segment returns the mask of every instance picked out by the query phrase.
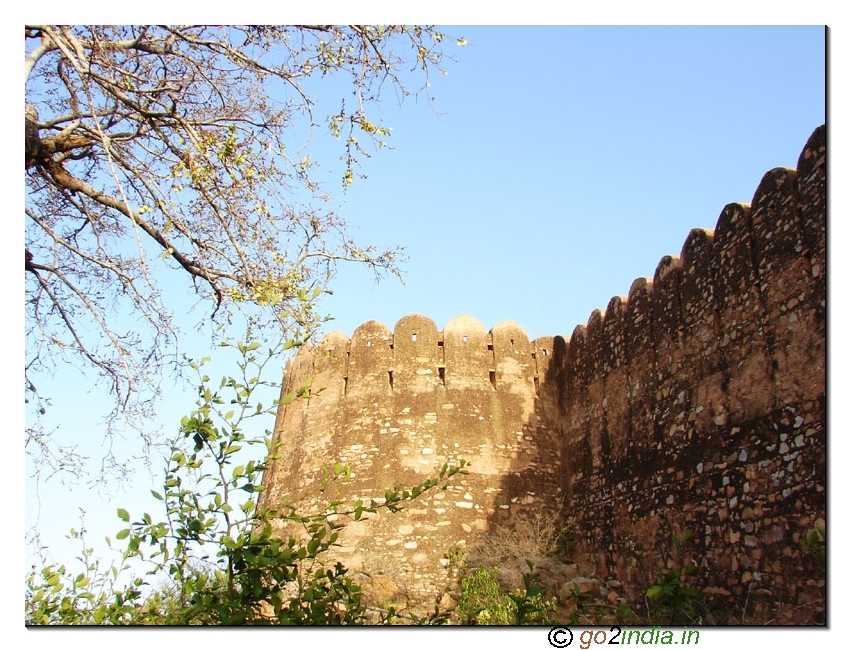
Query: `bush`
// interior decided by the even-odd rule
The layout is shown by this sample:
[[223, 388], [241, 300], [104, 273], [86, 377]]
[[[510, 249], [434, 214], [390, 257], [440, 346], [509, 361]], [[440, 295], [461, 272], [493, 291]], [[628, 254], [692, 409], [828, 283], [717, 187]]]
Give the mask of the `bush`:
[[[667, 571], [651, 586], [646, 591], [647, 599], [656, 603], [656, 612], [650, 610], [651, 620], [664, 621], [671, 625], [678, 624], [690, 625], [703, 623], [707, 612], [701, 600], [701, 592], [693, 586], [699, 574], [699, 567], [693, 562], [680, 568]], [[693, 531], [685, 530], [681, 537], [673, 535], [672, 540], [681, 563], [683, 545], [693, 539]]]
[[496, 578], [498, 572], [494, 569], [482, 568], [476, 570], [473, 574], [462, 579], [460, 599], [457, 610], [465, 624], [500, 625], [509, 625], [514, 623], [516, 616], [516, 603], [503, 591]]
[[[262, 490], [262, 475], [275, 454], [270, 430], [258, 437], [246, 436], [243, 425], [254, 416], [273, 419], [278, 403], [267, 408], [252, 399], [259, 386], [277, 387], [260, 379], [263, 368], [280, 350], [271, 349], [264, 357], [249, 331], [245, 340], [225, 345], [238, 351], [239, 378], [225, 377], [215, 389], [201, 369], [207, 360], [190, 364], [200, 376], [199, 397], [193, 412], [182, 419], [179, 438], [173, 443], [167, 462], [162, 492], [153, 491], [151, 495], [165, 507], [165, 519], [157, 522], [147, 513], [134, 519], [126, 509], [116, 511], [124, 526], [115, 537], [126, 545], [120, 562], [105, 570], [85, 543], [84, 532], [71, 532], [83, 542], [83, 571], [75, 576], [63, 566], [51, 565], [31, 572], [26, 580], [25, 619], [26, 625], [261, 624], [347, 624], [368, 622], [361, 592], [343, 565], [324, 560], [346, 522], [383, 509], [394, 512], [421, 493], [448, 482], [456, 473], [465, 473], [463, 460], [455, 467], [444, 465], [436, 476], [408, 489], [397, 485], [382, 503], [358, 501], [347, 507], [339, 501], [328, 502], [321, 513], [306, 516], [285, 503], [276, 510], [257, 508], [257, 496]], [[277, 539], [272, 533], [272, 521], [282, 519], [299, 524], [304, 533], [300, 538]], [[132, 578], [127, 586], [119, 586], [135, 561], [150, 566], [145, 576]], [[328, 474], [326, 482], [345, 479], [350, 471], [339, 463]], [[262, 444], [263, 460], [246, 459], [245, 448]], [[291, 340], [281, 347], [289, 350], [297, 344]]]
[[509, 593], [502, 588], [497, 579], [497, 570], [481, 567], [461, 580], [459, 602], [456, 610], [464, 624], [495, 625], [548, 624], [555, 610], [555, 599], [546, 600], [538, 584], [537, 576], [534, 572], [533, 566], [529, 561], [528, 571], [524, 576], [524, 588]]

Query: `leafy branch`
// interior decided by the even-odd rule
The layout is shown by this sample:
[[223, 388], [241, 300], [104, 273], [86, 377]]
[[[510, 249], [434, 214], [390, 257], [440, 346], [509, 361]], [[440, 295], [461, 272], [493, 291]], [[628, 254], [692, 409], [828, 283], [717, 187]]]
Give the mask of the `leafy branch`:
[[[466, 472], [463, 460], [454, 467], [445, 464], [434, 476], [413, 487], [397, 486], [387, 491], [384, 500], [356, 501], [352, 504], [332, 500], [315, 514], [304, 514], [288, 502], [260, 508], [256, 499], [263, 491], [262, 474], [277, 455], [271, 431], [258, 436], [247, 433], [250, 418], [273, 416], [279, 404], [264, 405], [256, 399], [259, 388], [279, 388], [262, 380], [262, 370], [276, 355], [274, 349], [265, 354], [250, 333], [244, 340], [223, 344], [239, 353], [237, 377], [226, 376], [215, 386], [202, 371], [207, 359], [189, 363], [200, 376], [196, 408], [182, 420], [166, 464], [162, 491], [152, 491], [152, 497], [164, 507], [165, 518], [158, 521], [147, 512], [135, 518], [122, 507], [116, 513], [125, 526], [114, 537], [125, 545], [120, 562], [103, 571], [91, 548], [80, 557], [86, 569], [75, 577], [62, 566], [47, 566], [28, 575], [25, 617], [28, 624], [315, 624], [366, 623], [367, 611], [358, 586], [342, 564], [325, 559], [346, 523], [381, 511], [398, 512], [405, 504], [431, 489], [446, 485], [455, 475]], [[351, 471], [339, 463], [327, 472], [325, 486], [331, 481], [344, 481]], [[144, 577], [135, 577], [122, 588], [118, 579], [140, 563], [149, 567]], [[301, 533], [283, 538], [273, 532], [279, 522], [295, 523]], [[258, 461], [246, 453], [254, 445], [262, 447], [264, 457]], [[298, 344], [291, 339], [280, 347], [291, 348]], [[438, 612], [421, 622], [441, 619]], [[386, 621], [397, 615], [387, 611]]]

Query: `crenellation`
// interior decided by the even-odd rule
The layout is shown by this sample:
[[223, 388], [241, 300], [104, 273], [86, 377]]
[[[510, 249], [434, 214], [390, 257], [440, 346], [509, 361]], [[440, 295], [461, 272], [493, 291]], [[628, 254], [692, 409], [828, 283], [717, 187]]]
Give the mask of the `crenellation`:
[[494, 390], [490, 380], [490, 373], [492, 369], [492, 351], [487, 347], [492, 344], [491, 336], [480, 321], [469, 316], [459, 316], [448, 322], [443, 330], [446, 373], [446, 391], [461, 390]]
[[606, 461], [610, 448], [606, 429], [605, 408], [606, 386], [605, 368], [606, 344], [604, 328], [604, 312], [597, 308], [591, 314], [587, 324], [587, 340], [585, 370], [586, 374], [583, 380], [587, 387], [587, 395], [585, 399], [586, 421], [586, 432], [592, 457], [592, 465], [597, 466]]
[[716, 291], [721, 334], [719, 342], [726, 382], [726, 398], [731, 416], [728, 424], [737, 424], [769, 409], [773, 397], [762, 387], [771, 385], [771, 362], [769, 357], [768, 342], [763, 326], [764, 309], [754, 257], [751, 228], [751, 209], [749, 205], [729, 204], [722, 211], [715, 229], [712, 256], [712, 270]]
[[[565, 420], [565, 428], [570, 431], [583, 431], [586, 424], [587, 392], [587, 345], [586, 326], [582, 323], [574, 329], [571, 337], [566, 360], [564, 392], [565, 406], [563, 412]], [[583, 434], [574, 438], [566, 437], [563, 442], [565, 449], [562, 454], [574, 467], [580, 454], [574, 447], [576, 443], [584, 438]]]
[[532, 368], [535, 376], [542, 379], [549, 373], [554, 355], [555, 341], [555, 336], [541, 336], [530, 342], [530, 348], [533, 361]]
[[683, 353], [680, 338], [680, 324], [681, 320], [679, 288], [681, 273], [681, 263], [678, 257], [668, 255], [662, 258], [657, 266], [652, 286], [652, 339], [655, 352], [654, 385], [654, 405], [653, 420], [657, 437], [663, 441], [666, 455], [673, 446], [677, 438], [683, 434], [685, 430], [683, 401], [687, 394], [681, 390], [679, 374], [682, 370]]
[[611, 461], [621, 460], [628, 453], [630, 409], [628, 396], [630, 367], [628, 362], [626, 338], [626, 300], [619, 296], [614, 296], [608, 303], [603, 324], [606, 354], [604, 367], [605, 373], [605, 394], [602, 403], [605, 413], [607, 448], [606, 454]]
[[433, 393], [440, 383], [439, 374], [439, 367], [444, 365], [442, 350], [438, 344], [440, 340], [436, 324], [428, 317], [416, 313], [402, 318], [395, 324], [393, 340], [394, 362], [394, 383], [393, 390], [415, 393]]
[[619, 296], [614, 296], [610, 300], [604, 314], [603, 326], [604, 330], [605, 347], [603, 361], [604, 372], [609, 373], [627, 365], [625, 319], [627, 298]]
[[826, 212], [826, 126], [820, 126], [810, 137], [798, 161], [798, 182], [799, 204], [798, 208], [805, 249], [812, 265], [811, 274], [813, 278], [809, 301], [814, 303], [817, 308], [818, 326], [825, 329], [825, 302], [826, 292], [825, 287], [826, 265], [826, 221], [816, 216]]
[[629, 406], [629, 440], [634, 447], [637, 431], [652, 438], [656, 436], [654, 421], [656, 375], [655, 370], [655, 351], [652, 338], [653, 288], [652, 282], [646, 278], [639, 278], [632, 281], [626, 306], [626, 351], [629, 368], [627, 395]]
[[653, 349], [652, 342], [652, 296], [653, 288], [652, 281], [646, 278], [638, 278], [633, 281], [629, 291], [626, 306], [626, 333], [628, 341], [627, 352], [631, 363]]
[[588, 319], [586, 328], [587, 342], [586, 376], [584, 380], [589, 389], [597, 381], [604, 379], [607, 344], [605, 337], [604, 327], [605, 311], [595, 308]]
[[382, 497], [381, 490], [398, 483], [416, 484], [445, 462], [469, 461], [471, 470], [442, 492], [428, 495], [397, 515], [372, 517], [343, 530], [337, 555], [352, 569], [385, 579], [402, 596], [431, 603], [447, 584], [446, 553], [457, 541], [472, 547], [492, 525], [508, 523], [537, 505], [572, 520], [577, 543], [574, 560], [589, 575], [621, 581], [623, 596], [641, 599], [650, 580], [670, 568], [667, 549], [673, 536], [692, 529], [695, 539], [684, 560], [699, 563], [701, 588], [742, 605], [755, 594], [776, 594], [789, 604], [786, 622], [812, 622], [825, 595], [825, 579], [798, 541], [825, 519], [826, 412], [825, 365], [825, 127], [815, 130], [799, 159], [798, 171], [775, 169], [765, 174], [750, 205], [733, 203], [723, 207], [714, 229], [691, 229], [678, 256], [663, 256], [652, 277], [632, 281], [627, 298], [616, 296], [566, 336], [548, 336], [530, 340], [524, 328], [508, 320], [489, 330], [471, 316], [458, 316], [440, 331], [430, 318], [415, 313], [399, 319], [393, 331], [375, 320], [358, 327], [351, 337], [332, 331], [314, 347], [305, 346], [286, 366], [283, 395], [309, 395], [283, 401], [274, 430], [284, 452], [265, 474], [264, 504], [303, 496], [308, 507], [322, 504], [315, 494], [322, 468], [344, 461], [353, 475], [338, 496]]
[[765, 175], [753, 199], [752, 218], [755, 256], [764, 306], [763, 325], [766, 335], [774, 389], [774, 404], [777, 408], [789, 401], [795, 401], [804, 395], [804, 380], [794, 371], [800, 364], [794, 357], [795, 351], [806, 351], [810, 344], [812, 329], [793, 325], [799, 321], [811, 321], [814, 317], [814, 306], [805, 300], [811, 281], [811, 259], [804, 253], [803, 232], [798, 216], [798, 193], [797, 174], [795, 170], [775, 169]]
[[711, 259], [714, 235], [712, 231], [701, 229], [693, 229], [686, 240], [681, 253], [681, 274], [679, 286], [681, 317], [682, 348], [685, 366], [697, 369], [699, 375], [703, 376], [716, 372], [720, 365], [719, 340], [720, 323], [716, 289], [714, 285], [711, 268]]
[[494, 326], [491, 331], [492, 340], [493, 364], [495, 375], [495, 386], [497, 390], [507, 390], [526, 394], [533, 386], [533, 381], [536, 374], [536, 359], [532, 358], [533, 349], [527, 333], [524, 328], [511, 321], [502, 321]]
[[568, 356], [566, 360], [566, 373], [567, 381], [566, 386], [568, 403], [578, 403], [583, 400], [586, 392], [588, 379], [587, 366], [587, 327], [583, 322], [575, 327], [569, 340]]
[[390, 392], [390, 374], [393, 370], [393, 339], [390, 330], [382, 323], [375, 321], [369, 321], [356, 329], [352, 336], [349, 350], [348, 367], [348, 382], [347, 395], [352, 396], [363, 394], [385, 394]]
[[760, 313], [761, 308], [758, 277], [754, 263], [750, 229], [750, 205], [728, 204], [721, 213], [714, 231], [711, 261], [713, 284], [725, 335], [721, 345], [727, 344], [734, 339], [736, 347], [746, 343], [759, 327], [759, 319], [754, 319], [752, 315]]
[[652, 335], [658, 355], [658, 363], [675, 371], [680, 361], [681, 305], [680, 293], [681, 271], [681, 261], [679, 257], [667, 255], [658, 263], [653, 280], [653, 294]]
[[751, 225], [754, 261], [760, 280], [761, 291], [770, 311], [772, 305], [784, 303], [795, 291], [787, 283], [795, 275], [786, 272], [792, 267], [798, 270], [798, 274], [804, 277], [811, 274], [811, 264], [804, 253], [803, 236], [798, 217], [797, 175], [796, 170], [777, 168], [765, 174], [753, 198], [751, 212]]
[[337, 331], [333, 331], [324, 336], [318, 345], [315, 354], [311, 355], [313, 360], [311, 372], [312, 382], [318, 381], [317, 386], [336, 397], [345, 397], [347, 390], [346, 382], [349, 374], [348, 368], [350, 347], [350, 339], [345, 335]]

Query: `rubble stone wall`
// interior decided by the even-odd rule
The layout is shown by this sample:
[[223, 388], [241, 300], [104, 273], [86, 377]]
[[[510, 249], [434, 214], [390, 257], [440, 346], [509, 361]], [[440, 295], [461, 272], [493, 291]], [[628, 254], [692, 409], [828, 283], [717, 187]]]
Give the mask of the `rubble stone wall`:
[[[559, 503], [562, 478], [558, 460], [559, 444], [552, 418], [556, 417], [554, 393], [550, 399], [539, 399], [539, 378], [547, 373], [552, 353], [552, 336], [530, 341], [525, 330], [512, 322], [498, 323], [489, 333], [477, 319], [463, 315], [450, 321], [441, 333], [431, 319], [414, 313], [399, 320], [393, 331], [375, 320], [358, 327], [351, 338], [333, 331], [315, 347], [303, 349], [287, 369], [283, 394], [292, 394], [309, 383], [309, 399], [296, 399], [280, 409], [276, 429], [281, 457], [266, 473], [264, 503], [274, 504], [285, 498], [299, 501], [308, 512], [335, 498], [381, 502], [386, 490], [400, 483], [410, 487], [434, 476], [445, 463], [470, 462], [469, 474], [456, 476], [448, 490], [430, 490], [399, 513], [373, 515], [345, 527], [336, 554], [350, 569], [382, 577], [383, 595], [429, 601], [449, 584], [447, 554], [458, 541], [471, 543], [495, 521], [506, 522], [517, 510], [545, 503], [548, 509]], [[334, 482], [327, 494], [319, 493], [324, 470], [338, 463], [349, 465], [352, 475], [346, 483]]]
[[[798, 540], [826, 518], [825, 291], [825, 128], [814, 132], [800, 157], [797, 170], [775, 169], [765, 175], [749, 205], [731, 204], [723, 208], [714, 231], [692, 230], [679, 256], [662, 258], [652, 280], [635, 280], [627, 298], [613, 297], [605, 311], [595, 310], [585, 325], [577, 326], [546, 380], [560, 386], [562, 476], [580, 546], [600, 577], [614, 576], [633, 588], [633, 597], [675, 563], [697, 562], [702, 568], [700, 580], [716, 592], [743, 599], [754, 590], [782, 597], [791, 607], [825, 596], [822, 573]], [[695, 534], [683, 557], [675, 558], [673, 536], [681, 537], [687, 529]]]
[[[284, 395], [309, 384], [310, 399], [296, 399], [280, 409], [275, 432], [283, 455], [266, 473], [266, 504], [286, 497], [313, 506], [332, 495], [317, 496], [323, 468], [346, 462], [354, 474], [343, 490], [345, 498], [380, 499], [388, 486], [419, 483], [445, 462], [470, 461], [470, 472], [444, 491], [430, 492], [400, 514], [374, 516], [346, 527], [338, 555], [352, 569], [385, 576], [390, 591], [416, 599], [436, 596], [447, 582], [446, 553], [455, 543], [474, 544], [480, 533], [528, 508], [542, 508], [575, 528], [578, 558], [596, 577], [620, 580], [631, 597], [639, 596], [661, 572], [679, 562], [698, 562], [703, 587], [731, 598], [745, 598], [761, 590], [794, 605], [825, 597], [824, 580], [798, 540], [826, 518], [825, 127], [818, 128], [806, 144], [796, 170], [774, 169], [764, 176], [751, 203], [725, 206], [714, 230], [694, 229], [678, 255], [662, 258], [652, 279], [635, 279], [626, 297], [614, 297], [568, 337], [545, 337], [530, 341], [521, 326], [505, 321], [489, 330], [467, 315], [451, 320], [442, 332], [424, 315], [405, 316], [392, 330], [374, 320], [359, 327], [350, 338], [335, 331], [291, 360], [285, 375]], [[689, 530], [695, 535], [682, 557], [674, 558], [672, 539]]]

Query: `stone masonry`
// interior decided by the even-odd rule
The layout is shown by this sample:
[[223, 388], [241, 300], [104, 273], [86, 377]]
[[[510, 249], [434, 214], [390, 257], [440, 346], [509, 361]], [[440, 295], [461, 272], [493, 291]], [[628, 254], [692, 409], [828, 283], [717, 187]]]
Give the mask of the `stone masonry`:
[[315, 347], [303, 349], [287, 366], [283, 395], [309, 384], [310, 399], [296, 399], [280, 409], [275, 431], [283, 456], [266, 472], [264, 504], [287, 498], [313, 508], [335, 495], [320, 495], [321, 469], [347, 463], [353, 472], [340, 497], [380, 499], [388, 487], [420, 483], [445, 462], [469, 461], [469, 474], [457, 477], [446, 491], [430, 491], [399, 514], [380, 514], [347, 526], [335, 555], [352, 570], [364, 572], [401, 596], [431, 602], [448, 583], [446, 552], [457, 542], [470, 546], [495, 523], [504, 524], [524, 509], [542, 507], [575, 527], [577, 561], [597, 578], [618, 580], [629, 597], [639, 597], [658, 574], [671, 566], [670, 539], [690, 529], [695, 535], [683, 561], [699, 563], [701, 588], [735, 602], [764, 593], [796, 607], [826, 599], [824, 578], [798, 540], [826, 518], [825, 285], [826, 131], [822, 125], [810, 136], [795, 170], [773, 169], [764, 176], [750, 205], [730, 204], [723, 209], [714, 230], [694, 229], [686, 239], [680, 257], [664, 256], [651, 279], [635, 279], [626, 298], [615, 297], [566, 337], [543, 337], [530, 341], [521, 326], [504, 321], [488, 332], [479, 321], [465, 315], [450, 321], [442, 332], [424, 315], [402, 317], [392, 331], [375, 320], [358, 327], [351, 338], [333, 331]]
[[308, 399], [297, 399], [279, 411], [276, 429], [283, 456], [268, 470], [264, 504], [301, 496], [302, 507], [310, 511], [338, 495], [319, 494], [323, 469], [345, 462], [353, 472], [341, 496], [347, 499], [382, 500], [386, 490], [400, 483], [411, 487], [434, 475], [441, 465], [463, 459], [471, 463], [469, 474], [456, 476], [450, 489], [430, 491], [396, 514], [370, 515], [370, 519], [347, 525], [336, 555], [352, 570], [391, 577], [398, 595], [418, 601], [431, 599], [447, 585], [446, 554], [457, 540], [472, 541], [495, 520], [506, 521], [513, 510], [544, 500], [547, 505], [559, 503], [562, 487], [554, 395], [548, 401], [539, 395], [540, 379], [547, 374], [554, 338], [546, 337], [530, 342], [524, 329], [507, 321], [487, 332], [482, 324], [469, 316], [457, 317], [440, 333], [431, 319], [417, 314], [400, 319], [393, 332], [374, 320], [359, 327], [351, 338], [335, 332], [328, 334], [317, 347], [300, 353], [288, 368], [284, 393], [295, 391], [309, 381], [314, 394]]

